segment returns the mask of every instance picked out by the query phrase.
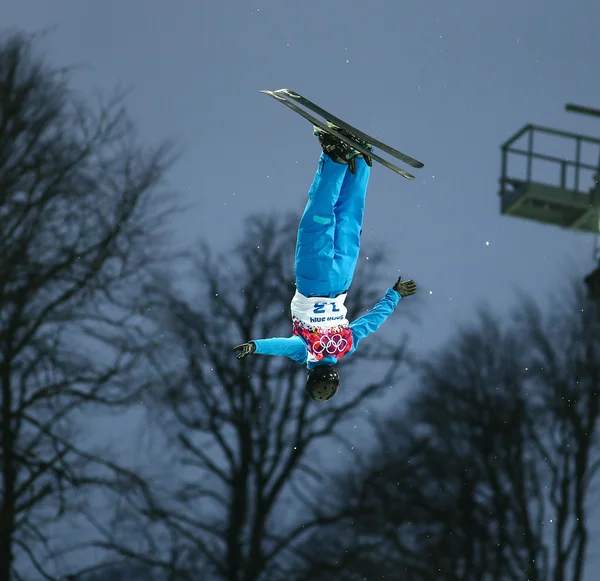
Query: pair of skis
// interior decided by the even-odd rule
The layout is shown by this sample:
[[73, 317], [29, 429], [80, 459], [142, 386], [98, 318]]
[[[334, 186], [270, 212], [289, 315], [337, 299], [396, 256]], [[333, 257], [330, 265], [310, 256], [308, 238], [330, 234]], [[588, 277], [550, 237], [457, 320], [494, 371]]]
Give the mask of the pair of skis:
[[[414, 168], [422, 168], [425, 164], [391, 147], [369, 135], [348, 124], [317, 105], [296, 92], [289, 89], [280, 89], [275, 91], [263, 90], [261, 92], [270, 96], [286, 106], [322, 130], [333, 135], [351, 147], [407, 179], [416, 179], [413, 175], [393, 164], [375, 153], [371, 152], [362, 145], [337, 131], [336, 127], [344, 129], [385, 153], [405, 163]], [[307, 112], [303, 107], [326, 119], [326, 123]]]

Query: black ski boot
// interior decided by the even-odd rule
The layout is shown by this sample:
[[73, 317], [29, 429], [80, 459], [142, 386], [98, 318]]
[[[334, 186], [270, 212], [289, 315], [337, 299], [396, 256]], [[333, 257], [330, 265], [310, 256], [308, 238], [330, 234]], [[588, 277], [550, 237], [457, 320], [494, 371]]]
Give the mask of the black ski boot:
[[[365, 156], [333, 135], [325, 131], [318, 127], [314, 127], [313, 133], [318, 139], [324, 153], [328, 155], [336, 163], [348, 164], [350, 170], [353, 174], [356, 173], [356, 158], [364, 158], [368, 166], [372, 167], [372, 161], [369, 156]], [[361, 145], [371, 152], [374, 148], [365, 141], [355, 136], [350, 132], [331, 123], [327, 124], [339, 133]]]

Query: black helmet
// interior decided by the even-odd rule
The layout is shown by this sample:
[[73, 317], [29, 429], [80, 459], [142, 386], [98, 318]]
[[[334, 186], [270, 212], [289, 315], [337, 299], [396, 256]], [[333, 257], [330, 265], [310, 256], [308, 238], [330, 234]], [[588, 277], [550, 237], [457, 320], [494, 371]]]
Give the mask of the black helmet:
[[305, 389], [309, 397], [315, 401], [324, 402], [333, 398], [337, 392], [339, 387], [339, 376], [335, 368], [329, 365], [321, 365], [315, 367], [309, 371], [307, 378]]

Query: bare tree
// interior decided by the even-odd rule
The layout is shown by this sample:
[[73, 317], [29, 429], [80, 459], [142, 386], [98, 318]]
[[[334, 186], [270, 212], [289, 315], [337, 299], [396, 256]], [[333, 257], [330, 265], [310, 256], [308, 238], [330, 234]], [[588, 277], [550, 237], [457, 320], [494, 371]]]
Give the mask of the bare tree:
[[[273, 216], [248, 219], [244, 237], [234, 252], [215, 257], [206, 246], [199, 254], [196, 271], [200, 293], [191, 303], [172, 293], [156, 292], [157, 304], [163, 303], [163, 319], [158, 321], [165, 347], [162, 358], [151, 363], [160, 376], [153, 388], [157, 416], [170, 440], [169, 455], [175, 459], [165, 484], [155, 477], [151, 485], [127, 497], [128, 511], [124, 507], [102, 546], [111, 547], [126, 557], [136, 555], [145, 562], [160, 565], [186, 579], [221, 579], [231, 581], [289, 578], [285, 562], [301, 539], [316, 528], [343, 517], [348, 508], [323, 505], [319, 499], [333, 484], [327, 465], [341, 456], [343, 448], [351, 448], [349, 433], [372, 400], [395, 383], [402, 361], [403, 347], [392, 348], [377, 340], [366, 341], [347, 363], [341, 363], [342, 388], [339, 396], [324, 406], [311, 403], [303, 391], [306, 369], [286, 359], [256, 356], [237, 362], [231, 347], [244, 340], [292, 333], [288, 306], [294, 291], [292, 263], [298, 219]], [[370, 254], [369, 272], [360, 271], [349, 294], [349, 319], [371, 306], [384, 294], [385, 287], [375, 290], [375, 257]], [[371, 360], [367, 384], [352, 375]], [[131, 547], [140, 540], [140, 529], [148, 535], [144, 549]]]
[[425, 463], [436, 470], [423, 476], [423, 482], [432, 477], [436, 488], [430, 491], [429, 499], [435, 500], [441, 493], [453, 508], [449, 514], [435, 510], [431, 525], [443, 525], [442, 534], [428, 540], [426, 547], [436, 558], [431, 565], [449, 573], [449, 579], [469, 579], [474, 581], [525, 580], [542, 580], [547, 578], [547, 551], [542, 541], [545, 514], [544, 485], [540, 475], [540, 460], [536, 455], [529, 435], [536, 418], [531, 413], [523, 356], [527, 345], [513, 329], [505, 330], [498, 321], [482, 312], [478, 327], [462, 330], [457, 338], [440, 354], [425, 365], [420, 389], [409, 406], [419, 428], [431, 435], [427, 452], [434, 461]]
[[149, 345], [140, 322], [145, 306], [139, 291], [167, 254], [161, 251], [168, 203], [161, 191], [161, 181], [172, 159], [168, 143], [149, 150], [140, 146], [119, 97], [90, 107], [69, 88], [70, 71], [51, 67], [36, 52], [37, 37], [8, 32], [0, 41], [0, 463], [0, 579], [21, 580], [30, 574], [37, 579], [59, 579], [61, 563], [50, 558], [64, 549], [82, 505], [93, 493], [85, 486], [108, 476], [111, 463], [95, 455], [95, 442], [88, 422], [103, 411], [132, 402], [145, 380], [135, 372]]
[[408, 581], [424, 579], [430, 563], [413, 552], [414, 538], [416, 527], [422, 526], [423, 507], [420, 503], [420, 466], [423, 461], [423, 448], [427, 443], [426, 439], [417, 438], [402, 424], [391, 425], [388, 421], [378, 426], [379, 443], [364, 462], [346, 468], [345, 473], [338, 474], [335, 486], [321, 496], [321, 501], [339, 506], [338, 511], [345, 517], [331, 523], [325, 523], [304, 540], [294, 555], [294, 572], [288, 579], [295, 581], [363, 581], [367, 579], [393, 579], [400, 575]]
[[541, 486], [537, 479], [537, 466], [530, 457], [526, 428], [529, 421], [519, 362], [519, 344], [490, 317], [482, 316], [479, 326], [464, 330], [421, 368], [420, 382], [404, 410], [381, 424], [379, 444], [372, 454], [373, 462], [364, 475], [354, 474], [351, 480], [356, 483], [345, 492], [346, 503], [356, 507], [355, 518], [342, 529], [334, 527], [319, 534], [325, 538], [342, 540], [336, 553], [314, 563], [315, 548], [309, 544], [305, 551], [308, 573], [298, 578], [325, 581], [336, 578], [350, 581], [402, 573], [402, 578], [411, 581], [491, 581], [545, 579], [537, 570], [543, 566], [544, 556], [540, 542]]
[[422, 367], [420, 381], [404, 412], [382, 426], [381, 440], [374, 453], [374, 462], [362, 477], [354, 472], [346, 476], [346, 491], [336, 493], [339, 501], [355, 508], [354, 518], [318, 531], [302, 548], [307, 567], [293, 579], [319, 581], [350, 581], [402, 572], [402, 578], [411, 581], [532, 581], [582, 581], [590, 535], [591, 490], [597, 481], [600, 453], [598, 442], [598, 393], [600, 374], [598, 306], [585, 300], [580, 288], [561, 294], [561, 301], [545, 316], [534, 302], [525, 298], [512, 325], [502, 325], [487, 314], [481, 314], [479, 326], [463, 330]]
[[593, 485], [597, 484], [600, 461], [599, 431], [600, 425], [600, 314], [598, 303], [586, 299], [582, 287], [573, 284], [554, 303], [550, 314], [544, 315], [533, 301], [526, 299], [518, 317], [520, 328], [531, 346], [527, 366], [533, 384], [531, 406], [538, 418], [531, 436], [547, 471], [549, 513], [552, 523], [549, 542], [552, 546], [552, 580], [557, 581], [582, 581], [590, 538], [589, 522], [593, 506], [590, 496]]

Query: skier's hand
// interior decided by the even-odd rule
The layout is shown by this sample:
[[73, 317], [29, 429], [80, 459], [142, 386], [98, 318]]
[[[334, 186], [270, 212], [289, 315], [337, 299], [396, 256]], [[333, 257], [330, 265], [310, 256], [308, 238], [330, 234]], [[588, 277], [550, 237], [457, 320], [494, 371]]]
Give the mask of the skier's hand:
[[237, 359], [242, 359], [247, 356], [253, 354], [256, 350], [256, 346], [254, 342], [251, 341], [234, 347], [232, 351], [240, 351], [237, 355]]
[[406, 281], [402, 281], [402, 277], [399, 277], [393, 288], [393, 289], [399, 293], [402, 298], [415, 294], [417, 290], [417, 286], [414, 280], [410, 280]]

